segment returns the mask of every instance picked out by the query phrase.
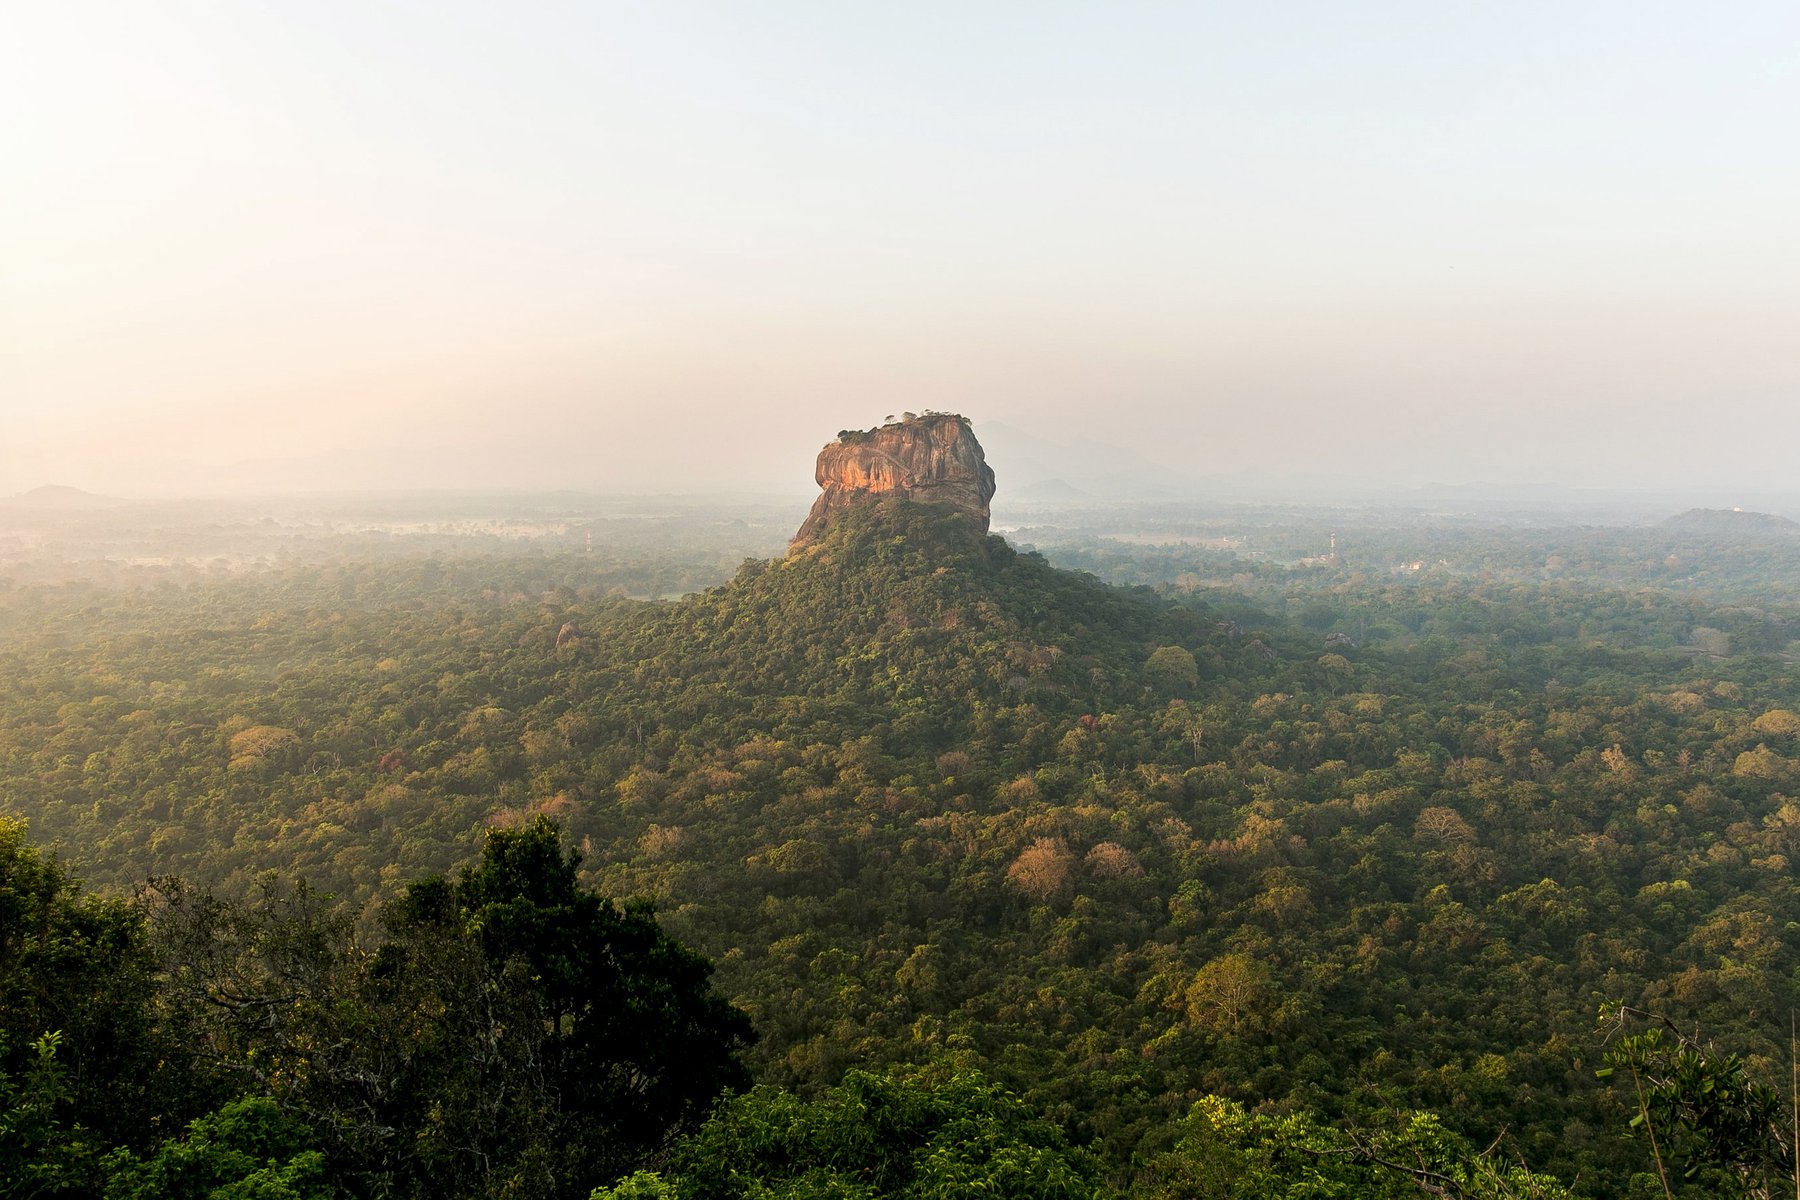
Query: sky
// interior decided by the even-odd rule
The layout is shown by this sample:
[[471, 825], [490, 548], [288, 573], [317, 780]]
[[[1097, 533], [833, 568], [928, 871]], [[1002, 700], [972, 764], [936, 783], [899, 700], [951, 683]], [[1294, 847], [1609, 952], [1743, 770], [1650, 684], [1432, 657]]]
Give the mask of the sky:
[[606, 491], [807, 490], [819, 445], [903, 409], [954, 410], [1075, 446], [1097, 440], [1132, 449], [1189, 484], [1245, 476], [1624, 488], [1792, 486], [1800, 428], [1800, 7], [1790, 3], [1005, 3], [747, 3], [14, 1], [0, 50], [0, 496], [53, 482], [121, 495], [351, 487], [577, 488]]

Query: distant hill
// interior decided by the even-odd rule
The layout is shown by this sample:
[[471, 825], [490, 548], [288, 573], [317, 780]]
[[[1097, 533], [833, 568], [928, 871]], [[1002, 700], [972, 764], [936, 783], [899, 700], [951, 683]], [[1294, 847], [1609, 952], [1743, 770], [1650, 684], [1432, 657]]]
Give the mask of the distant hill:
[[1688, 532], [1738, 536], [1791, 536], [1800, 532], [1800, 522], [1774, 514], [1736, 509], [1718, 509], [1694, 508], [1662, 521], [1662, 527]]
[[0, 500], [0, 507], [41, 512], [75, 512], [94, 511], [122, 507], [131, 502], [118, 498], [107, 496], [64, 485], [46, 485]]

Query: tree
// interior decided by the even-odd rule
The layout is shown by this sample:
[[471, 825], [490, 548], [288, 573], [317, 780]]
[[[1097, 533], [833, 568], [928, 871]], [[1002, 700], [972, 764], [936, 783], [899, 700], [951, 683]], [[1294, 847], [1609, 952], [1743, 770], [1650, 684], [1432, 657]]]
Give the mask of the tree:
[[578, 852], [563, 852], [556, 827], [541, 817], [522, 830], [490, 830], [480, 861], [453, 882], [430, 878], [411, 886], [385, 919], [389, 938], [371, 964], [372, 1000], [420, 1029], [404, 1073], [424, 1102], [411, 1105], [420, 1180], [439, 1195], [483, 1178], [488, 1190], [523, 1196], [573, 1196], [642, 1162], [676, 1133], [697, 1123], [721, 1092], [748, 1086], [736, 1053], [752, 1040], [748, 1019], [710, 989], [711, 964], [664, 935], [647, 904], [617, 905], [577, 883]]
[[[20, 1075], [14, 1076], [6, 1065], [0, 1065], [0, 1181], [0, 1195], [10, 1200], [15, 1196], [50, 1197], [88, 1192], [99, 1173], [95, 1163], [97, 1149], [78, 1126], [71, 1128], [62, 1123], [69, 1095], [67, 1074], [55, 1060], [60, 1034], [46, 1033], [35, 1040]], [[0, 1063], [11, 1060], [5, 1035], [0, 1033]]]
[[1420, 812], [1415, 822], [1414, 831], [1416, 837], [1422, 840], [1442, 844], [1450, 844], [1474, 841], [1475, 832], [1465, 819], [1454, 809], [1446, 806], [1428, 806]]
[[182, 1054], [162, 1037], [155, 1015], [153, 967], [140, 915], [125, 903], [88, 896], [55, 858], [42, 855], [26, 841], [23, 824], [0, 816], [0, 1107], [0, 1178], [19, 1177], [58, 1161], [58, 1186], [75, 1186], [87, 1148], [118, 1145], [149, 1146], [184, 1101], [190, 1080]]
[[1064, 842], [1057, 838], [1044, 837], [1037, 839], [1019, 855], [1007, 870], [1007, 880], [1035, 903], [1048, 903], [1062, 896], [1069, 886], [1075, 858]]
[[328, 1200], [337, 1194], [326, 1182], [323, 1156], [313, 1147], [310, 1130], [298, 1119], [282, 1112], [271, 1098], [253, 1097], [231, 1102], [218, 1112], [192, 1121], [183, 1138], [165, 1143], [155, 1154], [141, 1160], [122, 1150], [108, 1159], [109, 1177], [104, 1200]]
[[1145, 674], [1152, 684], [1167, 692], [1184, 695], [1198, 685], [1200, 676], [1196, 659], [1191, 652], [1179, 646], [1168, 645], [1157, 648], [1148, 657], [1145, 664]]
[[1086, 1200], [1102, 1193], [1093, 1156], [1068, 1144], [1060, 1131], [1008, 1092], [973, 1071], [882, 1076], [852, 1070], [842, 1084], [812, 1102], [765, 1086], [725, 1103], [697, 1133], [674, 1149], [667, 1172], [632, 1176], [616, 1188], [596, 1190], [593, 1200], [808, 1200], [812, 1198], [923, 1200], [968, 1196], [1007, 1197], [1011, 1200]]
[[749, 1084], [737, 1055], [752, 1040], [748, 1020], [709, 987], [710, 963], [664, 935], [647, 904], [616, 904], [578, 883], [579, 853], [563, 851], [556, 826], [541, 816], [526, 828], [489, 830], [480, 860], [453, 880], [433, 876], [414, 883], [381, 914], [386, 939], [370, 953], [357, 944], [343, 915], [308, 888], [268, 889], [251, 905], [230, 905], [190, 889], [166, 888], [154, 911], [176, 998], [212, 1010], [196, 1036], [252, 1090], [267, 1090], [287, 1108], [306, 1113], [326, 1154], [331, 1176], [359, 1191], [398, 1197], [481, 1195], [529, 1200], [574, 1197], [641, 1164], [675, 1135], [697, 1124], [719, 1093]]
[[1760, 733], [1785, 736], [1800, 734], [1800, 715], [1788, 709], [1774, 708], [1759, 715], [1751, 724], [1752, 729]]
[[1404, 1200], [1427, 1195], [1463, 1200], [1570, 1200], [1569, 1193], [1553, 1180], [1475, 1150], [1428, 1113], [1396, 1113], [1389, 1127], [1371, 1130], [1330, 1127], [1306, 1112], [1279, 1116], [1251, 1113], [1235, 1101], [1210, 1095], [1200, 1099], [1176, 1129], [1181, 1136], [1175, 1147], [1154, 1159], [1133, 1194], [1158, 1200]]
[[[1621, 1004], [1610, 1004], [1601, 1011], [1602, 1029], [1613, 1040], [1598, 1075], [1604, 1079], [1622, 1070], [1633, 1084], [1631, 1127], [1644, 1131], [1665, 1193], [1672, 1194], [1671, 1169], [1678, 1171], [1676, 1178], [1708, 1195], [1766, 1199], [1786, 1184], [1795, 1159], [1786, 1135], [1790, 1125], [1778, 1094], [1771, 1085], [1755, 1080], [1741, 1057], [1721, 1052], [1682, 1032], [1664, 1018]], [[1625, 1028], [1643, 1021], [1652, 1023], [1640, 1033], [1624, 1035]]]
[[1317, 660], [1326, 680], [1331, 694], [1336, 695], [1342, 682], [1352, 677], [1354, 670], [1353, 664], [1341, 654], [1333, 652], [1323, 655]]
[[1248, 954], [1239, 952], [1225, 955], [1211, 961], [1197, 971], [1181, 997], [1190, 1022], [1216, 1033], [1238, 1033], [1268, 1028], [1274, 1020], [1277, 996], [1271, 971], [1267, 964]]

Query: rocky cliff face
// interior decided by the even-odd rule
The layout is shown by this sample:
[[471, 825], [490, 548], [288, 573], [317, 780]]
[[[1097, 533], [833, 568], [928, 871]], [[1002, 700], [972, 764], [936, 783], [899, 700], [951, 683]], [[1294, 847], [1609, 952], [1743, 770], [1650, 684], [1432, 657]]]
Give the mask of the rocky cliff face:
[[866, 432], [846, 431], [819, 453], [815, 474], [822, 491], [790, 546], [797, 549], [819, 538], [839, 511], [890, 495], [924, 503], [948, 505], [978, 521], [983, 533], [988, 529], [995, 477], [966, 419], [955, 414], [929, 414], [896, 422]]

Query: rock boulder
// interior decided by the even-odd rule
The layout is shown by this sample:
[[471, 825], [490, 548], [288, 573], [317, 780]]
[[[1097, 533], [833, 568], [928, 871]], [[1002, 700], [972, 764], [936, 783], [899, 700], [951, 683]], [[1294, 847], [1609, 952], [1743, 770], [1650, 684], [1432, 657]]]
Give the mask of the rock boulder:
[[844, 431], [818, 455], [815, 476], [822, 491], [789, 547], [796, 550], [818, 539], [839, 511], [885, 497], [896, 496], [917, 502], [950, 506], [977, 521], [983, 534], [988, 530], [995, 477], [965, 417], [953, 414], [930, 413], [906, 418], [868, 431]]

